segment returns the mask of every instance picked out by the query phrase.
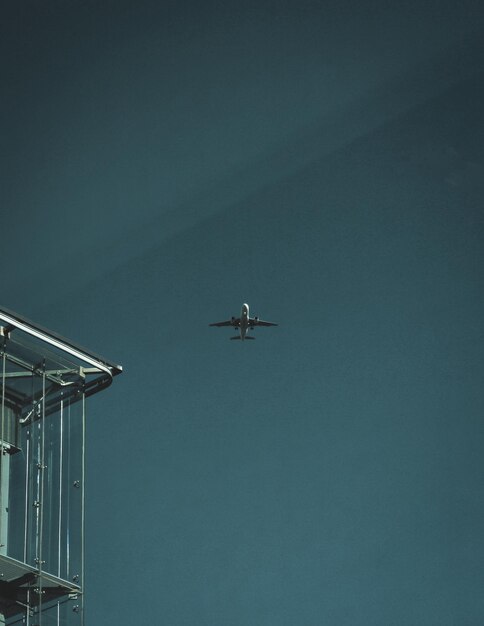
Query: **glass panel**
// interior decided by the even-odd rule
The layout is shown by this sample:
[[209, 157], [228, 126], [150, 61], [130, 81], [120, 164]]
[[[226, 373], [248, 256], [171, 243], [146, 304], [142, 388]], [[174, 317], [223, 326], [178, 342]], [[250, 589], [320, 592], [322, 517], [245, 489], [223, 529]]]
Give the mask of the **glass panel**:
[[84, 476], [83, 460], [84, 450], [84, 401], [73, 403], [69, 401], [66, 418], [66, 444], [67, 450], [66, 477], [64, 490], [67, 495], [68, 500], [64, 508], [66, 520], [66, 579], [78, 583], [82, 579], [83, 549], [83, 502], [84, 486], [83, 482]]

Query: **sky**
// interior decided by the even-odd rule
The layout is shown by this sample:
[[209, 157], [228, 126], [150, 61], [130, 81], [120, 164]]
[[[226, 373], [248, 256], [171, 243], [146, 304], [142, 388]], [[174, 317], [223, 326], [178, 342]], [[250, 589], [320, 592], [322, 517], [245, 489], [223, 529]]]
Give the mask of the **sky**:
[[[1, 8], [2, 140], [1, 160], [3, 305], [123, 365], [124, 374], [88, 404], [86, 623], [123, 626], [141, 622], [186, 626], [376, 625], [473, 626], [484, 619], [484, 539], [483, 245], [484, 13], [479, 2], [257, 2], [48, 1], [41, 3], [20, 1]], [[237, 314], [247, 301], [253, 314], [279, 323], [279, 327], [255, 330], [256, 342], [229, 342], [231, 331], [207, 326]]]

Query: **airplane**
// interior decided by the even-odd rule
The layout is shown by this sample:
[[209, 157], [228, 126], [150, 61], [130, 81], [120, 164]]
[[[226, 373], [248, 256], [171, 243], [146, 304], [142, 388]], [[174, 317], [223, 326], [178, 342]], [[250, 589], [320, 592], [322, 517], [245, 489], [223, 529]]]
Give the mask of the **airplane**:
[[230, 326], [239, 330], [239, 334], [229, 338], [232, 340], [240, 340], [244, 341], [245, 339], [252, 340], [256, 338], [247, 334], [249, 329], [253, 330], [257, 326], [277, 326], [278, 324], [261, 320], [257, 317], [250, 317], [249, 312], [249, 304], [243, 303], [241, 311], [241, 315], [239, 318], [233, 317], [230, 320], [209, 324], [209, 326], [215, 326], [219, 327], [226, 326]]

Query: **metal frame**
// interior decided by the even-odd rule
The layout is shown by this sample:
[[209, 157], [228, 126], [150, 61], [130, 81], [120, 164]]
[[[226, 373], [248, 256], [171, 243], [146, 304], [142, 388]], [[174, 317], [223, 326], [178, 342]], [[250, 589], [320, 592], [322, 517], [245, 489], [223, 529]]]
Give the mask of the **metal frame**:
[[[9, 338], [17, 330], [21, 331], [28, 335], [44, 342], [48, 345], [85, 363], [87, 367], [80, 367], [81, 375], [98, 373], [102, 375], [85, 383], [84, 390], [87, 397], [109, 386], [114, 376], [119, 375], [122, 371], [122, 366], [109, 361], [64, 338], [56, 333], [52, 332], [1, 306], [0, 311], [0, 335]], [[27, 369], [33, 371], [31, 366], [27, 366]], [[23, 367], [27, 364], [17, 363]]]

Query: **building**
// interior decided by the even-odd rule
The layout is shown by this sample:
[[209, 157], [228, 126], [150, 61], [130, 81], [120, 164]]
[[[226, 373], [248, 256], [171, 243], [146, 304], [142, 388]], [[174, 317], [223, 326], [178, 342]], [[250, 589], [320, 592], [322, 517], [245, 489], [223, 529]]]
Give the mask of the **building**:
[[84, 567], [85, 431], [87, 398], [108, 387], [122, 368], [40, 327], [5, 309], [0, 309], [0, 397], [1, 403], [0, 448], [0, 625], [25, 624], [29, 626], [84, 625]]

